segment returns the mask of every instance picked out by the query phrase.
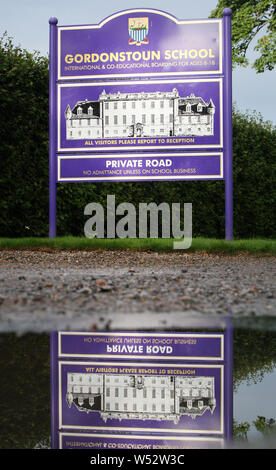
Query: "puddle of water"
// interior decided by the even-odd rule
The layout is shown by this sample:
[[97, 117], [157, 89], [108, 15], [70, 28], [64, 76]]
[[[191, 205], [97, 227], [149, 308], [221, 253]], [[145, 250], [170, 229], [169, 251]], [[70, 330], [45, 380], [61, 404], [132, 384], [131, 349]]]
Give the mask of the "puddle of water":
[[[0, 354], [2, 403], [1, 408], [0, 449], [50, 448], [50, 360], [49, 356], [50, 340], [48, 333], [39, 334], [31, 333], [18, 336], [14, 333], [2, 333], [0, 337]], [[261, 328], [242, 328], [235, 326], [234, 331], [234, 367], [233, 371], [234, 393], [234, 447], [253, 447], [276, 448], [276, 414], [275, 401], [276, 379], [276, 321], [274, 328], [264, 329], [264, 322]]]

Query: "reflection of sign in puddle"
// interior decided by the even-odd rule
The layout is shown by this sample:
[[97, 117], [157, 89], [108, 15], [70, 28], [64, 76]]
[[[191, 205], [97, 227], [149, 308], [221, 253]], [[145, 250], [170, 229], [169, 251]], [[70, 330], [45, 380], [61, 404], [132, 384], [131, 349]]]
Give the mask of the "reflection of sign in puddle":
[[161, 440], [166, 441], [167, 436], [191, 437], [201, 436], [225, 439], [231, 437], [232, 401], [232, 372], [227, 358], [232, 352], [231, 330], [226, 329], [225, 333], [220, 332], [208, 333], [171, 333], [123, 331], [119, 332], [57, 332], [51, 334], [52, 366], [52, 405], [54, 409], [52, 413], [53, 447], [66, 445], [61, 439], [62, 433], [109, 432], [112, 439], [122, 432], [132, 435], [138, 431], [142, 438], [151, 441], [151, 436], [155, 433], [164, 435]]

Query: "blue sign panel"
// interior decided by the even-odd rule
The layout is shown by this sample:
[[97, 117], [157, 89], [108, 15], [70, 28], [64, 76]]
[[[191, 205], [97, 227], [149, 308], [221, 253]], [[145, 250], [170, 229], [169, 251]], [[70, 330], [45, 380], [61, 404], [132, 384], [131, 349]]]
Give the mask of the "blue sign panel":
[[[225, 179], [225, 228], [227, 241], [233, 239], [232, 128], [231, 9], [223, 10], [223, 18], [198, 20], [179, 20], [165, 12], [149, 9], [134, 9], [116, 13], [96, 25], [70, 26], [57, 26], [57, 18], [50, 18], [50, 49], [49, 190], [49, 238], [56, 237], [56, 183], [64, 181], [110, 181], [138, 181], [144, 178], [148, 180], [199, 179]], [[105, 162], [99, 159], [100, 154], [110, 152], [112, 157], [127, 151], [124, 160], [128, 158], [130, 167], [134, 159], [129, 156], [130, 152], [139, 152], [143, 156], [150, 152], [166, 152], [171, 151], [191, 152], [188, 162], [186, 157], [176, 159], [167, 171], [158, 172], [150, 168], [145, 175], [139, 173], [141, 169], [130, 169], [114, 176], [114, 171], [101, 167]], [[192, 153], [196, 150], [220, 152], [224, 164], [218, 164], [218, 155], [201, 161]], [[74, 154], [74, 160], [62, 159], [61, 154]], [[78, 157], [84, 152], [90, 155], [90, 162]]]
[[90, 181], [132, 181], [167, 180], [208, 180], [224, 179], [223, 166], [223, 153], [219, 152], [213, 153], [209, 152], [183, 153], [170, 153], [165, 152], [145, 155], [137, 154], [132, 154], [114, 155], [106, 154], [85, 156], [81, 155], [58, 155], [57, 182]]
[[93, 152], [127, 150], [135, 151], [149, 151], [153, 149], [174, 149], [223, 148], [223, 117], [222, 94], [222, 79], [214, 79], [145, 81], [115, 82], [62, 84], [58, 85], [58, 152], [65, 151], [80, 151]]
[[[88, 442], [95, 441], [97, 431], [111, 433], [109, 442], [113, 442], [113, 433], [127, 432], [131, 436], [137, 433], [151, 445], [159, 445], [152, 437], [152, 433], [163, 434], [161, 445], [165, 445], [166, 439], [175, 445], [179, 437], [183, 437], [191, 438], [202, 436], [222, 439], [229, 438], [229, 430], [231, 426], [231, 404], [232, 382], [229, 378], [232, 351], [228, 336], [223, 333], [155, 333], [129, 332], [57, 332], [51, 334], [51, 365], [52, 447], [88, 446]], [[60, 437], [64, 433], [70, 435], [80, 432], [91, 434], [86, 440], [83, 435], [66, 442]], [[84, 444], [75, 444], [80, 441]]]
[[143, 76], [149, 77], [192, 74], [215, 74], [222, 73], [223, 56], [222, 51], [222, 19], [192, 20], [180, 20], [165, 12], [148, 9], [136, 9], [116, 13], [103, 21], [99, 25], [65, 26], [58, 27], [58, 80], [75, 79], [112, 78], [138, 77]]

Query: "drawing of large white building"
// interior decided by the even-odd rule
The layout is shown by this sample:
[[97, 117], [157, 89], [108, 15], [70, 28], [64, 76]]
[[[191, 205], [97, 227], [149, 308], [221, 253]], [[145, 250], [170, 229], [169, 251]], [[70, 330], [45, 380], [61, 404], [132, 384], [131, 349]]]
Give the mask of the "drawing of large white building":
[[66, 400], [69, 407], [73, 404], [81, 411], [89, 412], [98, 411], [105, 422], [109, 419], [114, 419], [167, 420], [177, 423], [182, 415], [187, 415], [193, 418], [204, 414], [208, 409], [212, 414], [216, 406], [215, 389], [215, 382], [213, 377], [188, 377], [133, 375], [112, 375], [81, 373], [67, 373], [67, 389]]
[[66, 140], [133, 137], [157, 137], [180, 136], [214, 136], [214, 122], [215, 106], [211, 98], [207, 104], [201, 97], [197, 97], [192, 93], [186, 97], [180, 97], [178, 91], [175, 87], [171, 92], [157, 91], [153, 92], [107, 93], [104, 89], [99, 97], [98, 101], [78, 101], [72, 109], [68, 105], [65, 111], [66, 127]]

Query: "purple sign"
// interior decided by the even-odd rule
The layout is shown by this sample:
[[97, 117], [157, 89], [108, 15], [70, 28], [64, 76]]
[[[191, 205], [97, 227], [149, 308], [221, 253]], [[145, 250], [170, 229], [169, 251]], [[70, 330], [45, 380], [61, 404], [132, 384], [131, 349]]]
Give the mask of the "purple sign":
[[58, 332], [58, 356], [61, 358], [72, 358], [123, 359], [121, 358], [135, 360], [139, 359], [180, 360], [220, 361], [224, 359], [224, 335], [221, 333], [183, 333], [179, 334], [175, 333], [158, 334], [148, 333], [127, 333], [122, 332], [118, 333], [114, 332], [110, 333], [104, 332]]
[[173, 76], [191, 74], [222, 74], [222, 19], [190, 20], [179, 20], [167, 13], [160, 11], [148, 9], [134, 9], [117, 13], [102, 21], [99, 25], [67, 26], [58, 27], [58, 80], [73, 79], [142, 77]]
[[179, 433], [224, 434], [224, 365], [173, 364], [138, 362], [90, 362], [76, 361], [60, 361], [58, 365], [59, 422], [58, 428], [62, 430], [78, 428], [79, 430], [128, 431]]
[[[59, 449], [77, 449], [102, 450], [111, 450], [115, 449], [130, 450], [147, 450], [176, 449], [202, 449], [200, 448], [217, 449], [224, 448], [224, 439], [213, 437], [195, 437], [181, 436], [176, 437], [168, 436], [153, 436], [147, 437], [143, 436], [111, 434], [95, 434], [67, 432], [61, 432], [59, 435]], [[139, 458], [136, 462], [143, 463], [143, 457]]]
[[[50, 18], [50, 45], [49, 168], [49, 238], [56, 237], [56, 181], [112, 181], [138, 181], [142, 179], [225, 179], [225, 227], [226, 239], [230, 241], [233, 237], [232, 123], [232, 88], [231, 9], [226, 8], [223, 12], [223, 18], [198, 20], [179, 20], [165, 12], [149, 9], [134, 9], [116, 13], [96, 25], [70, 26], [57, 26], [58, 18]], [[190, 159], [185, 156], [174, 159], [171, 168], [164, 168], [158, 173], [156, 168], [141, 168], [149, 172], [140, 176], [139, 169], [128, 168], [129, 172], [116, 175], [116, 163], [127, 166], [126, 157], [119, 159], [123, 152], [141, 152], [141, 158], [148, 152], [169, 151], [191, 151]], [[205, 160], [199, 159], [192, 151], [198, 150], [223, 152], [223, 166], [217, 154]], [[111, 152], [113, 172], [104, 167], [106, 160], [99, 160], [103, 152]], [[85, 161], [79, 158], [80, 153], [97, 154], [97, 160]], [[61, 153], [72, 153], [73, 159], [61, 158]], [[129, 168], [135, 158], [129, 157]]]
[[155, 149], [217, 149], [223, 147], [222, 79], [210, 78], [211, 79], [133, 81], [127, 82], [78, 83], [58, 84], [58, 110], [57, 151], [91, 152], [114, 151], [124, 150], [129, 151], [149, 151]]
[[125, 180], [129, 181], [158, 180], [188, 180], [211, 179], [223, 179], [223, 153], [196, 153], [192, 154], [165, 153], [161, 154], [142, 154], [110, 155], [106, 154], [101, 156], [63, 155], [58, 155], [58, 171], [57, 182], [90, 181], [121, 181]]

